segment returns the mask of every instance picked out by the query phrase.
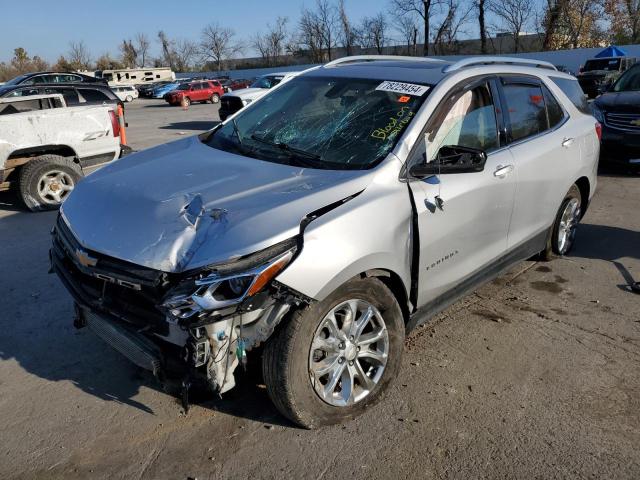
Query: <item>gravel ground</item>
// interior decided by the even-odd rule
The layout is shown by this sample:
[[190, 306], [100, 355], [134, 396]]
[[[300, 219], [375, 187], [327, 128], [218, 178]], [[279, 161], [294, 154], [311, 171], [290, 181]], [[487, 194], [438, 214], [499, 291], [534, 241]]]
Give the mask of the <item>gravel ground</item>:
[[[640, 478], [640, 296], [628, 291], [630, 279], [640, 280], [640, 177], [600, 175], [597, 196], [578, 230], [576, 247], [570, 256], [547, 263], [525, 262], [450, 308], [408, 337], [401, 373], [381, 403], [353, 422], [316, 431], [303, 431], [286, 422], [273, 408], [256, 372], [259, 359], [249, 356], [250, 369], [238, 388], [219, 399], [204, 399], [185, 416], [177, 400], [161, 391], [152, 379], [85, 330], [73, 330], [71, 299], [54, 275], [47, 275], [49, 235], [56, 213], [26, 213], [9, 194], [0, 196], [0, 237], [2, 241], [0, 288], [3, 299], [0, 329], [0, 478], [186, 479], [259, 478]], [[140, 100], [127, 108], [130, 144], [137, 150], [211, 127], [217, 119], [217, 105], [195, 105], [186, 111], [157, 102]]]

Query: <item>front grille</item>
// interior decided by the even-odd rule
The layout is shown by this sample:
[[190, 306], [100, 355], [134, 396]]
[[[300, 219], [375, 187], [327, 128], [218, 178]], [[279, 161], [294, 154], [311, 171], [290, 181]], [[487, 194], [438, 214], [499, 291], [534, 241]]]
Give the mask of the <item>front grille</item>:
[[617, 113], [605, 113], [605, 124], [612, 128], [636, 132], [640, 132], [640, 114], [632, 113], [627, 114]]
[[[164, 314], [156, 307], [161, 301], [168, 288], [168, 279], [165, 273], [133, 264], [88, 250], [81, 246], [65, 223], [60, 215], [53, 232], [53, 244], [50, 252], [52, 267], [76, 301], [89, 309], [107, 314], [140, 327], [149, 328], [160, 334], [168, 334], [168, 327]], [[77, 252], [84, 253], [96, 261], [95, 265], [87, 266], [80, 263]]]

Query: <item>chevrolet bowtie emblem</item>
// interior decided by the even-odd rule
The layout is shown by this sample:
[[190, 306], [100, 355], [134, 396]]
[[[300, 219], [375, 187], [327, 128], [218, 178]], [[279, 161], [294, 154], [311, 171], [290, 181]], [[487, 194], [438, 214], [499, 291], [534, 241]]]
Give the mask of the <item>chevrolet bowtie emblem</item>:
[[640, 126], [640, 119], [638, 119], [630, 121], [630, 124], [634, 126]]
[[92, 257], [86, 252], [80, 249], [76, 249], [75, 255], [79, 263], [85, 267], [94, 267], [97, 263], [97, 258]]

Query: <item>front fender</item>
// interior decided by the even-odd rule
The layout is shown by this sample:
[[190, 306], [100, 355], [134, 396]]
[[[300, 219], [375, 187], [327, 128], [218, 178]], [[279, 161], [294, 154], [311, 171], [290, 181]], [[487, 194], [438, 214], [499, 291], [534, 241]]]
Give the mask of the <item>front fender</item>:
[[397, 174], [387, 182], [379, 176], [360, 195], [313, 221], [305, 228], [302, 250], [293, 262], [276, 280], [313, 299], [322, 300], [352, 277], [372, 269], [381, 269], [395, 273], [401, 280], [407, 293], [410, 289], [411, 281], [412, 223], [412, 210], [406, 186], [398, 181]]

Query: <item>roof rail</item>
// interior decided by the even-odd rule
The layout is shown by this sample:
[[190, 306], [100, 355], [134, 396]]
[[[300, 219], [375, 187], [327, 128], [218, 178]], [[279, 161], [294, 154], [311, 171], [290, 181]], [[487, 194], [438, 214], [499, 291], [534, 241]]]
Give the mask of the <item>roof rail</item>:
[[545, 61], [531, 59], [510, 57], [492, 56], [480, 56], [476, 57], [471, 57], [460, 60], [453, 64], [447, 66], [443, 69], [443, 73], [447, 73], [471, 66], [499, 64], [506, 65], [518, 65], [557, 70], [553, 64]]
[[435, 63], [444, 63], [444, 60], [422, 57], [401, 56], [389, 55], [358, 55], [356, 56], [349, 56], [340, 58], [329, 62], [324, 65], [324, 67], [332, 67], [340, 64], [347, 63], [365, 61], [405, 61]]

